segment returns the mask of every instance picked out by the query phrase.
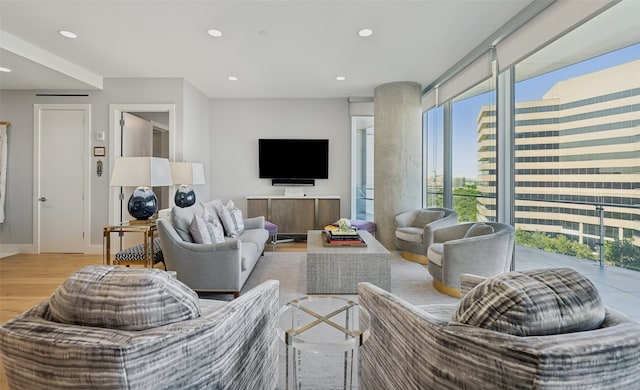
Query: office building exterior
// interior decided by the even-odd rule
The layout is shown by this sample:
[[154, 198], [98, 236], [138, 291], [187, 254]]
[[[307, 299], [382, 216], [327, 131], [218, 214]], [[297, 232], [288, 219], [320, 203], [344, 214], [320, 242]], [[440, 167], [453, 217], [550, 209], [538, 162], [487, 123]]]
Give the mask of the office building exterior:
[[[640, 210], [631, 206], [640, 206], [640, 59], [556, 83], [540, 100], [516, 103], [514, 163], [515, 177], [515, 226], [530, 232], [539, 231], [551, 236], [564, 235], [572, 240], [587, 244], [595, 249], [600, 238], [601, 208], [605, 240], [629, 238], [640, 247]], [[483, 106], [478, 118], [479, 177], [478, 189], [484, 194], [495, 194], [495, 143], [496, 115], [494, 106]], [[480, 197], [478, 207], [478, 220], [493, 220], [495, 216], [495, 198]]]

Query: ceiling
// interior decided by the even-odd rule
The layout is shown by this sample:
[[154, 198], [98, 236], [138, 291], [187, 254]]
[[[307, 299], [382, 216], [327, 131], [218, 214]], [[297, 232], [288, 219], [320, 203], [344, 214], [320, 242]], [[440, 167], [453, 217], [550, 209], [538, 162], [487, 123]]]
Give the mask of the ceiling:
[[[103, 78], [136, 78], [141, 77], [184, 78], [209, 97], [252, 97], [256, 98], [305, 97], [323, 98], [373, 96], [375, 86], [394, 81], [415, 81], [426, 87], [531, 3], [531, 0], [456, 0], [366, 1], [361, 0], [235, 1], [55, 1], [0, 0], [0, 66], [12, 69], [11, 73], [0, 73], [0, 89], [77, 90], [102, 88]], [[358, 37], [357, 31], [365, 27], [373, 29], [373, 35], [367, 38]], [[59, 29], [77, 33], [78, 39], [67, 39], [58, 34]], [[211, 27], [223, 31], [222, 38], [213, 38], [206, 33]], [[229, 81], [227, 76], [237, 76], [237, 81]], [[347, 80], [337, 81], [336, 76], [345, 76]]]

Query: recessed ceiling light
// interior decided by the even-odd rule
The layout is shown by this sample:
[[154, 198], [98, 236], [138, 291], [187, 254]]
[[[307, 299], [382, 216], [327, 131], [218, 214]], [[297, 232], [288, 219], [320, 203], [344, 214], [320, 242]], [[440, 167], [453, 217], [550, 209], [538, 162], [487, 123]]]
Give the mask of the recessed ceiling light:
[[336, 79], [338, 81], [342, 81], [346, 80], [346, 77], [344, 76], [337, 76]]
[[221, 30], [215, 29], [209, 29], [207, 32], [210, 36], [215, 37], [217, 38], [222, 37], [223, 34]]
[[66, 38], [73, 39], [77, 38], [78, 36], [74, 33], [70, 31], [64, 30], [59, 30], [59, 34]]
[[0, 72], [11, 72], [11, 69], [4, 67], [0, 67]]
[[228, 80], [233, 81], [237, 81], [238, 79], [238, 77], [234, 76], [228, 76]]
[[361, 37], [368, 37], [372, 35], [373, 34], [373, 30], [368, 28], [365, 28], [358, 31], [358, 35]]

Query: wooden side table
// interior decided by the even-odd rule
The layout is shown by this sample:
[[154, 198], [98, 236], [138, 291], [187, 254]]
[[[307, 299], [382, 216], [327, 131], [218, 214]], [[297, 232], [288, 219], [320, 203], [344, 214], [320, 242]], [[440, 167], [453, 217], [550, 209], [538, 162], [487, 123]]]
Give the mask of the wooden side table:
[[143, 244], [144, 251], [145, 267], [153, 267], [154, 241], [155, 236], [157, 233], [157, 228], [156, 219], [148, 220], [134, 220], [125, 222], [121, 224], [106, 226], [103, 229], [103, 263], [109, 265], [113, 265], [113, 260], [111, 257], [111, 234], [117, 232], [120, 238], [126, 233], [142, 233], [144, 237]]

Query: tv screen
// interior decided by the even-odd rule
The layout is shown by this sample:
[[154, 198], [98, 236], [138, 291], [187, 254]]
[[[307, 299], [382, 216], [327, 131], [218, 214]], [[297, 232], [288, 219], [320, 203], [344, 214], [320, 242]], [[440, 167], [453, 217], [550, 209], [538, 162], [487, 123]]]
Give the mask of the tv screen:
[[328, 179], [329, 147], [329, 143], [328, 139], [259, 139], [259, 177], [271, 179]]

